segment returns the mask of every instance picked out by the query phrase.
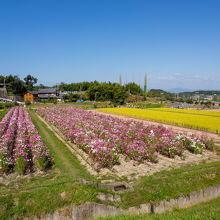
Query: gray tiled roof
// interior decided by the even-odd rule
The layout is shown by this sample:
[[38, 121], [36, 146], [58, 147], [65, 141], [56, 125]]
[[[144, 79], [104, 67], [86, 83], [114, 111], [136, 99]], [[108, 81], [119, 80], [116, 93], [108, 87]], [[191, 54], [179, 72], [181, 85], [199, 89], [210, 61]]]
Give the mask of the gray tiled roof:
[[57, 93], [57, 89], [55, 88], [51, 88], [53, 89], [40, 89], [38, 92], [38, 94], [44, 94], [53, 93]]
[[33, 94], [39, 94], [37, 93], [39, 92], [35, 91], [30, 92]]
[[27, 91], [27, 93], [36, 94], [38, 94], [38, 91]]

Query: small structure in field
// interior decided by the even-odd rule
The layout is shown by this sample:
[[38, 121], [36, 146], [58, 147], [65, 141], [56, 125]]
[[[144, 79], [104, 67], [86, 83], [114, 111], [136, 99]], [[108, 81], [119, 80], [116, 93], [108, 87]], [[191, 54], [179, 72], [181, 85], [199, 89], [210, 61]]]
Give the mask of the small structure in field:
[[35, 102], [39, 101], [38, 100], [38, 92], [34, 91], [32, 92], [28, 92], [24, 94], [24, 102], [28, 102], [28, 101], [32, 103]]

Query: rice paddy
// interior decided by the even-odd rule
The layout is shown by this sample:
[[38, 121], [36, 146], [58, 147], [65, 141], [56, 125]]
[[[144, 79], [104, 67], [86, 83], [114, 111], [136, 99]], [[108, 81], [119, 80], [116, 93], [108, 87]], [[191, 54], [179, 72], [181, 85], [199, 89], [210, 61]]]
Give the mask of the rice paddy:
[[145, 119], [162, 122], [170, 124], [178, 125], [186, 127], [213, 132], [218, 133], [220, 133], [220, 112], [215, 112], [196, 110], [187, 110], [167, 108], [147, 109], [125, 108], [105, 108], [97, 110], [99, 111], [116, 114], [129, 116], [131, 117]]

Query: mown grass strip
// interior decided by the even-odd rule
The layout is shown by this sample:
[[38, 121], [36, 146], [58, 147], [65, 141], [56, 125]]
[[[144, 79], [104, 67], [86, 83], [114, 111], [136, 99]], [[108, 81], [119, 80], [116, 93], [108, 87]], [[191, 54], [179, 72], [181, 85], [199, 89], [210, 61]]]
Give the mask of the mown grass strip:
[[163, 107], [163, 104], [127, 104], [128, 108], [129, 106], [133, 107], [146, 108], [159, 108]]
[[8, 111], [8, 109], [3, 109], [1, 110], [0, 111], [0, 122], [4, 116]]
[[77, 159], [68, 149], [62, 141], [58, 139], [52, 131], [41, 121], [39, 119], [35, 112], [31, 111], [29, 111], [32, 118], [33, 122], [37, 128], [41, 136], [43, 141], [49, 149], [52, 157], [54, 161], [54, 166], [59, 169], [62, 173], [62, 174], [66, 174], [70, 177], [75, 177], [79, 178], [79, 177], [83, 178], [92, 179], [94, 178], [86, 171], [84, 167], [81, 166], [79, 161]]
[[97, 218], [93, 220], [145, 220], [180, 220], [178, 219], [185, 220], [190, 220], [188, 219], [195, 220], [215, 220], [220, 219], [220, 198], [217, 198], [217, 199], [194, 206], [189, 208], [183, 209], [177, 209], [173, 211], [167, 212], [161, 214], [137, 215], [120, 215], [115, 217], [111, 217]]

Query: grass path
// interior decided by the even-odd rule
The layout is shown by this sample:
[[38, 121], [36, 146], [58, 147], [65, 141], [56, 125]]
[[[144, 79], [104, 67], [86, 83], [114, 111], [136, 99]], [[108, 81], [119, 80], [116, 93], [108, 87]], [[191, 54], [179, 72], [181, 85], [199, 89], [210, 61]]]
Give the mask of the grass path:
[[1, 109], [0, 112], [0, 122], [4, 116], [8, 111], [8, 109]]
[[30, 114], [34, 123], [38, 130], [44, 142], [49, 148], [52, 158], [56, 161], [55, 166], [62, 174], [66, 174], [72, 177], [83, 177], [91, 179], [92, 178], [87, 172], [80, 164], [76, 157], [69, 151], [62, 141], [59, 140], [50, 129], [47, 128], [46, 124], [45, 124], [40, 120], [39, 119], [35, 112], [31, 111], [30, 110]]

